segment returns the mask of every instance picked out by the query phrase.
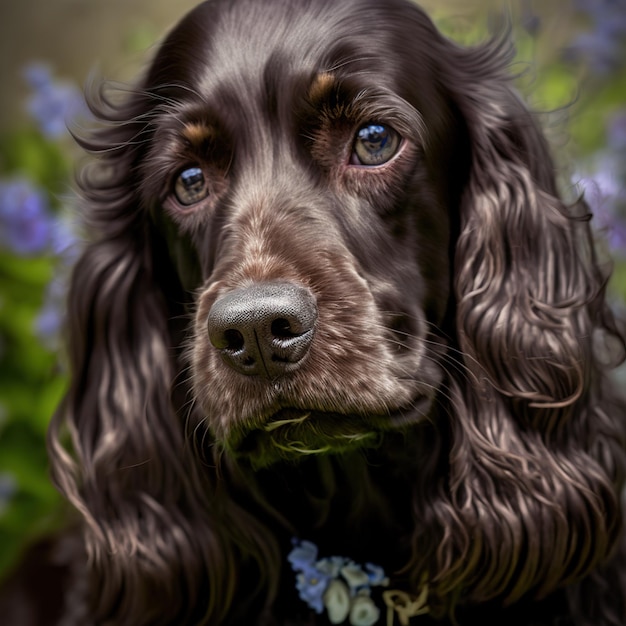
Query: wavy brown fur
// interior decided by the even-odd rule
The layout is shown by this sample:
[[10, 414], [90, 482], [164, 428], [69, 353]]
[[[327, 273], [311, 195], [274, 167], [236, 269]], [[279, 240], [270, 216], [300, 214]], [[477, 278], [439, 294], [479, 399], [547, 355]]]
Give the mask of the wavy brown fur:
[[[291, 533], [316, 540], [325, 552], [382, 563], [410, 591], [427, 576], [432, 621], [471, 623], [618, 625], [626, 622], [626, 573], [620, 500], [626, 463], [624, 406], [611, 389], [600, 345], [620, 337], [604, 297], [607, 277], [598, 264], [584, 201], [568, 205], [558, 197], [553, 162], [536, 121], [513, 92], [506, 74], [512, 51], [503, 38], [475, 48], [461, 48], [442, 38], [419, 8], [401, 0], [213, 1], [202, 4], [167, 37], [141, 84], [114, 103], [103, 90], [91, 96], [92, 111], [104, 126], [80, 143], [98, 158], [79, 180], [90, 241], [74, 273], [69, 301], [71, 386], [49, 432], [54, 481], [82, 516], [93, 590], [88, 600], [94, 624], [322, 624], [296, 597], [285, 559]], [[299, 370], [274, 382], [233, 372], [218, 358], [206, 335], [206, 318], [216, 300], [249, 284], [279, 280], [305, 286], [315, 298], [318, 315], [315, 338]], [[377, 173], [339, 173], [335, 168], [345, 127], [383, 118], [415, 146]], [[188, 146], [178, 138], [188, 123], [212, 132], [209, 165], [214, 186], [210, 205], [185, 217], [172, 208], [170, 181], [189, 161]], [[291, 449], [314, 452], [329, 446], [335, 454], [303, 455]]]

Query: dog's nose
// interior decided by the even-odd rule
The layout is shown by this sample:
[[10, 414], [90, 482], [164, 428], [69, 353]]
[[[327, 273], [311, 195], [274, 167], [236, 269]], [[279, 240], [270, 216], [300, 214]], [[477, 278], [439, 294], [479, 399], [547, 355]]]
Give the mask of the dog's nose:
[[308, 351], [312, 342], [317, 316], [317, 307], [313, 296], [307, 289], [290, 283], [269, 282], [235, 290], [218, 299], [210, 309], [208, 317], [208, 333], [212, 345], [219, 350], [224, 361], [232, 368], [242, 374], [273, 379], [298, 368]]

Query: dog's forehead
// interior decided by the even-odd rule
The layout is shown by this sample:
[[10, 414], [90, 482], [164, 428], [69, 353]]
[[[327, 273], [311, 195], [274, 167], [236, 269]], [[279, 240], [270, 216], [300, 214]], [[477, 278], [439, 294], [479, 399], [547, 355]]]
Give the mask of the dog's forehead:
[[[209, 0], [193, 11], [174, 31], [167, 48], [178, 48], [178, 59], [186, 59], [187, 68], [183, 68], [193, 79], [193, 84], [210, 93], [221, 84], [239, 82], [240, 88], [250, 88], [264, 80], [264, 73], [269, 66], [280, 61], [282, 76], [289, 76], [290, 72], [313, 73], [367, 65], [381, 69], [386, 57], [381, 52], [394, 38], [394, 24], [402, 25], [397, 19], [393, 19], [393, 7], [405, 0], [262, 0]], [[191, 47], [190, 40], [202, 45]], [[186, 49], [193, 50], [193, 54], [186, 55]]]
[[[252, 4], [244, 0], [234, 2], [219, 16], [210, 46], [210, 73], [223, 72], [231, 76], [244, 73], [249, 77], [259, 77], [272, 59], [282, 59], [283, 69], [296, 68], [300, 70], [313, 69], [328, 58], [329, 47], [346, 36], [347, 22], [351, 0], [341, 3], [331, 0], [317, 0], [313, 2], [291, 2], [280, 0]], [[353, 22], [351, 35], [354, 39], [356, 26]], [[358, 20], [353, 13], [352, 20]]]

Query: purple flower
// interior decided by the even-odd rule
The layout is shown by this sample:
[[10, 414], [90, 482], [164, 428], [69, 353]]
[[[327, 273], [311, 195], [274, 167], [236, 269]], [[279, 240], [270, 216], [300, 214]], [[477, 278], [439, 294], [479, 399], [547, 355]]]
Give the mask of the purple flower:
[[0, 516], [7, 507], [9, 502], [17, 491], [17, 482], [12, 474], [5, 473], [0, 473]]
[[0, 181], [0, 245], [9, 249], [18, 254], [27, 255], [33, 255], [43, 252], [51, 243], [53, 224], [50, 214], [46, 196], [31, 183], [23, 179]]
[[56, 340], [59, 336], [63, 325], [64, 318], [58, 306], [54, 303], [46, 303], [39, 313], [35, 321], [35, 331], [42, 343], [51, 349], [56, 347]]
[[566, 58], [573, 60], [587, 60], [591, 68], [598, 73], [606, 73], [616, 70], [624, 64], [625, 51], [624, 44], [626, 33], [626, 7], [623, 0], [577, 0], [576, 4], [579, 11], [590, 19], [591, 27], [589, 31], [578, 36], [569, 48], [565, 50]]
[[26, 81], [33, 91], [26, 105], [28, 113], [36, 120], [42, 133], [48, 138], [55, 139], [64, 135], [67, 130], [67, 124], [77, 117], [86, 113], [86, 106], [82, 95], [76, 86], [72, 83], [55, 81], [48, 67], [41, 64], [35, 63], [25, 67], [24, 76]]
[[585, 14], [597, 22], [604, 23], [613, 22], [617, 28], [626, 29], [626, 17], [623, 12], [625, 7], [624, 0], [575, 0], [576, 7], [580, 12]]
[[[343, 622], [354, 605], [352, 598], [369, 597], [372, 586], [385, 586], [390, 583], [382, 568], [370, 563], [365, 565], [365, 569], [348, 558], [333, 556], [317, 560], [318, 549], [312, 542], [293, 539], [294, 547], [287, 557], [296, 573], [296, 587], [300, 597], [308, 606], [320, 615], [326, 607], [329, 619], [333, 624]], [[366, 624], [378, 611], [371, 601], [359, 600], [359, 606], [363, 605], [364, 617], [357, 620], [356, 613], [361, 614], [357, 609], [351, 624]]]
[[585, 177], [579, 177], [578, 184], [583, 189], [585, 197], [593, 214], [593, 226], [605, 235], [611, 248], [617, 252], [626, 252], [626, 221], [619, 211], [620, 204], [626, 202], [626, 196], [619, 183], [616, 175], [605, 158], [593, 175]]
[[307, 569], [313, 566], [317, 559], [318, 549], [312, 542], [294, 540], [293, 543], [294, 547], [288, 555], [287, 558], [292, 567], [295, 571]]
[[621, 61], [621, 46], [619, 42], [598, 32], [581, 33], [566, 50], [566, 59], [576, 61], [588, 61], [592, 69], [601, 74], [606, 74], [618, 68]]
[[607, 126], [607, 134], [610, 148], [616, 152], [626, 154], [626, 110], [621, 110], [612, 116]]
[[35, 331], [42, 343], [52, 350], [58, 348], [58, 341], [65, 318], [65, 305], [69, 275], [69, 271], [76, 260], [81, 247], [69, 220], [61, 216], [53, 221], [51, 239], [51, 247], [53, 255], [61, 262], [56, 265], [54, 278], [48, 283], [44, 299], [44, 303], [35, 322]]
[[62, 273], [56, 275], [47, 285], [43, 306], [35, 320], [35, 332], [42, 343], [50, 349], [56, 349], [61, 330], [65, 319], [64, 306], [66, 295], [66, 278]]
[[80, 242], [76, 235], [74, 226], [68, 218], [61, 216], [54, 220], [53, 224], [51, 240], [52, 253], [65, 264], [69, 266], [76, 261], [81, 250]]
[[521, 0], [521, 22], [522, 26], [531, 37], [536, 37], [541, 29], [541, 17], [532, 9], [532, 0]]
[[311, 608], [319, 614], [323, 612], [324, 607], [323, 600], [323, 596], [330, 580], [330, 576], [316, 567], [315, 563], [317, 559], [318, 550], [313, 542], [293, 540], [294, 547], [287, 557], [293, 568], [297, 573], [296, 580], [296, 588], [299, 593], [299, 597]]
[[330, 581], [330, 577], [326, 576], [314, 567], [301, 571], [297, 574], [296, 581], [296, 588], [299, 593], [299, 597], [311, 608], [319, 614], [323, 612], [324, 606], [323, 597]]

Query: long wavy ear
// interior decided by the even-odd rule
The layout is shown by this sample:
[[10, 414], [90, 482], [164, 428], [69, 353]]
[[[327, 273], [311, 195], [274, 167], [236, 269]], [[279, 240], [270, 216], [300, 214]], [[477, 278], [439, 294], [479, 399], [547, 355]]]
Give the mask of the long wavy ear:
[[445, 530], [430, 570], [438, 572], [433, 585], [434, 599], [460, 589], [470, 602], [499, 597], [511, 602], [530, 592], [541, 597], [561, 585], [577, 581], [608, 558], [621, 526], [619, 495], [624, 477], [624, 409], [611, 399], [602, 363], [607, 355], [597, 348], [612, 342], [624, 346], [605, 301], [606, 274], [597, 263], [586, 206], [582, 201], [568, 205], [559, 198], [552, 159], [537, 121], [516, 96], [505, 73], [513, 53], [504, 38], [479, 48], [464, 50], [449, 45], [442, 76], [465, 121], [471, 149], [471, 167], [460, 209], [454, 280], [458, 342], [467, 373], [450, 382], [453, 404], [448, 482], [440, 487], [433, 503], [434, 524]]
[[172, 330], [172, 321], [184, 313], [171, 304], [183, 300], [172, 296], [172, 288], [178, 289], [173, 269], [166, 267], [166, 254], [138, 196], [137, 166], [151, 137], [150, 110], [158, 100], [137, 92], [123, 105], [112, 105], [102, 94], [93, 111], [109, 125], [82, 144], [101, 158], [79, 181], [86, 207], [87, 229], [91, 240], [77, 264], [72, 278], [68, 314], [71, 368], [71, 387], [50, 428], [49, 447], [54, 481], [85, 519], [86, 544], [95, 577], [93, 603], [97, 621], [134, 625], [164, 623], [217, 623], [228, 612], [238, 576], [237, 564], [250, 558], [271, 565], [276, 557], [258, 525], [225, 495], [218, 495], [215, 476], [195, 458], [194, 447], [185, 439], [184, 426], [187, 413], [171, 399], [175, 373], [181, 371], [180, 340]]

